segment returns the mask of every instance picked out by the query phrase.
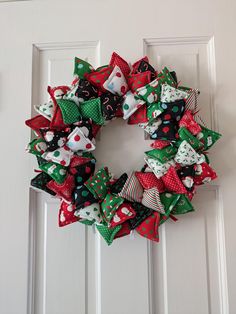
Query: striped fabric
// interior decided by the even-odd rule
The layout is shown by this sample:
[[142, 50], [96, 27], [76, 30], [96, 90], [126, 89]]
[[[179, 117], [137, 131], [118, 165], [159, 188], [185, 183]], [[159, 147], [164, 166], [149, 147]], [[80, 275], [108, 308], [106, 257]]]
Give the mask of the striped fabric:
[[198, 106], [198, 97], [200, 93], [198, 89], [193, 89], [190, 93], [188, 98], [186, 100], [186, 110], [189, 109], [191, 110], [196, 111]]
[[147, 207], [154, 210], [159, 212], [160, 213], [165, 214], [165, 211], [160, 199], [159, 193], [157, 189], [158, 188], [153, 187], [153, 188], [145, 190], [144, 191], [142, 200], [142, 204]]
[[117, 194], [127, 200], [135, 202], [141, 202], [143, 194], [143, 188], [136, 176], [134, 172], [132, 172], [130, 176], [128, 178], [120, 193]]

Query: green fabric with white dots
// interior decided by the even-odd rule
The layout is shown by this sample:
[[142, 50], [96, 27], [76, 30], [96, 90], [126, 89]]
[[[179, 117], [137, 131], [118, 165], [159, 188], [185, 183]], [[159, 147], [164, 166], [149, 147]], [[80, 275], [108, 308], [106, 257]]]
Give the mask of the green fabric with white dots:
[[80, 110], [83, 118], [87, 119], [91, 118], [94, 122], [95, 124], [99, 125], [103, 125], [104, 123], [104, 118], [102, 114], [101, 103], [100, 98], [95, 98], [97, 99], [92, 99], [84, 102], [80, 104]]
[[89, 73], [94, 70], [91, 64], [90, 64], [86, 61], [83, 60], [76, 57], [75, 56], [74, 65], [74, 75], [80, 77], [78, 78], [83, 79], [85, 74], [85, 73]]
[[119, 231], [122, 227], [123, 226], [119, 225], [113, 228], [108, 228], [107, 226], [103, 225], [96, 225], [96, 227], [99, 232], [103, 238], [104, 238], [108, 245], [111, 245], [113, 241], [115, 236]]
[[58, 98], [57, 103], [60, 108], [62, 113], [62, 117], [65, 124], [71, 124], [81, 120], [81, 115], [78, 107], [74, 101], [73, 100], [65, 99], [59, 99]]
[[45, 172], [50, 176], [51, 176], [53, 180], [60, 184], [63, 183], [66, 177], [67, 173], [66, 168], [59, 164], [58, 164], [51, 162], [47, 162], [49, 163], [45, 163], [39, 166], [40, 169]]

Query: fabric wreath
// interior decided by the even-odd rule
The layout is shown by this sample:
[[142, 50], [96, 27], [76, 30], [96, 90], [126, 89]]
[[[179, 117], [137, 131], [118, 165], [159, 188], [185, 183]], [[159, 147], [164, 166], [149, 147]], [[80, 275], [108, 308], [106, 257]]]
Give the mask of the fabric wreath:
[[[114, 51], [108, 64], [95, 69], [89, 62], [76, 57], [74, 61], [73, 81], [70, 86], [47, 87], [50, 98], [46, 103], [37, 104], [34, 108], [38, 114], [24, 122], [36, 134], [26, 147], [26, 151], [36, 156], [39, 170], [37, 175], [31, 181], [31, 186], [60, 199], [59, 218], [59, 227], [78, 222], [88, 226], [95, 225], [95, 229], [109, 245], [116, 239], [126, 236], [135, 230], [141, 236], [152, 241], [159, 242], [159, 227], [170, 218], [176, 222], [176, 216], [194, 211], [192, 200], [198, 186], [209, 182], [217, 178], [217, 174], [209, 164], [208, 151], [222, 135], [204, 126], [203, 120], [200, 124], [197, 117], [199, 91], [194, 88], [179, 86], [176, 72], [165, 67], [157, 70], [150, 63], [146, 56], [135, 62], [132, 66]], [[151, 140], [150, 149], [144, 152], [144, 164], [142, 168], [123, 173], [119, 178], [115, 177], [106, 166], [96, 169], [96, 160], [93, 153], [96, 148], [96, 137], [102, 126], [117, 118], [121, 118], [129, 124], [141, 128]]]

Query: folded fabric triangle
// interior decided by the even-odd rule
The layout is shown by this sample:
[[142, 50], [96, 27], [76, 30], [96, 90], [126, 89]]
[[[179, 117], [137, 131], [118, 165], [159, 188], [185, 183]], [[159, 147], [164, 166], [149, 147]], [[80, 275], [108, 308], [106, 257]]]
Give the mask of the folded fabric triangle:
[[152, 80], [156, 79], [157, 75], [157, 72], [155, 70], [147, 60], [141, 60], [138, 66], [138, 67], [137, 71], [141, 73], [146, 73], [144, 72], [149, 71], [151, 74], [151, 80]]
[[103, 93], [100, 97], [102, 112], [105, 119], [106, 120], [110, 120], [116, 117], [119, 111], [120, 109], [121, 111], [123, 101], [123, 97], [107, 92], [108, 93]]
[[131, 69], [130, 68], [129, 64], [120, 56], [115, 52], [113, 52], [111, 58], [110, 63], [109, 61], [109, 65], [113, 67], [118, 66], [121, 70], [125, 77], [127, 77], [129, 74]]
[[143, 188], [148, 190], [149, 189], [155, 188], [160, 192], [158, 193], [164, 192], [165, 189], [162, 180], [157, 178], [154, 173], [150, 172], [135, 172], [135, 174], [139, 181], [143, 187]]
[[128, 220], [130, 227], [132, 230], [137, 228], [142, 222], [143, 221], [153, 213], [153, 210], [147, 207], [140, 203], [134, 202], [130, 204], [136, 213], [135, 217], [129, 220]]
[[193, 165], [194, 164], [199, 162], [200, 159], [201, 161], [201, 157], [192, 147], [185, 139], [180, 145], [178, 149], [177, 153], [174, 159], [175, 161], [183, 166]]
[[84, 133], [81, 130], [81, 128], [77, 127], [68, 135], [68, 140], [66, 144], [70, 149], [72, 152], [81, 151], [91, 151], [95, 149], [95, 145], [88, 139], [90, 138], [85, 137]]
[[172, 214], [176, 215], [183, 214], [194, 211], [193, 205], [191, 203], [189, 199], [189, 198], [182, 194], [175, 205], [172, 211]]
[[121, 228], [116, 234], [114, 238], [114, 239], [123, 237], [129, 235], [131, 231], [130, 225], [129, 225], [128, 221], [125, 221], [125, 222], [118, 226], [122, 227]]
[[110, 174], [107, 167], [103, 167], [96, 172], [94, 176], [90, 177], [85, 183], [85, 185], [89, 190], [96, 198], [103, 199], [106, 197], [110, 184], [111, 175]]
[[141, 202], [143, 193], [143, 188], [136, 176], [134, 172], [132, 172], [129, 176], [124, 185], [121, 191], [121, 192], [118, 193], [118, 195], [124, 198], [129, 201], [136, 202]]
[[165, 163], [162, 163], [160, 162], [156, 159], [145, 157], [144, 159], [147, 164], [156, 176], [158, 179], [162, 177], [168, 170], [171, 167], [169, 166], [174, 166], [175, 164], [174, 160], [171, 160]]
[[85, 74], [85, 73], [89, 73], [94, 70], [92, 65], [86, 61], [83, 60], [77, 57], [75, 57], [74, 62], [74, 76], [79, 77], [77, 78], [83, 79]]
[[202, 129], [200, 133], [198, 133], [196, 137], [202, 142], [204, 146], [204, 150], [206, 150], [213, 146], [216, 141], [220, 139], [221, 135], [221, 134], [207, 128], [201, 125], [201, 129]]
[[146, 102], [139, 100], [136, 99], [134, 94], [130, 91], [128, 91], [124, 98], [124, 101], [122, 106], [123, 114], [123, 119], [127, 119]]
[[64, 123], [67, 124], [71, 124], [80, 120], [81, 119], [81, 115], [79, 109], [77, 105], [73, 100], [67, 99], [59, 99], [58, 98], [57, 103], [61, 110]]
[[172, 142], [165, 140], [155, 140], [151, 145], [152, 148], [157, 149], [162, 149], [172, 144], [170, 143]]
[[177, 173], [174, 167], [172, 166], [168, 169], [167, 173], [162, 176], [162, 180], [165, 186], [165, 189], [170, 192], [174, 192], [180, 194], [186, 194], [187, 192], [186, 188], [185, 188], [177, 174]]
[[52, 101], [48, 101], [50, 102], [44, 103], [38, 106], [34, 106], [35, 111], [42, 115], [43, 116], [47, 119], [51, 121], [54, 114], [55, 109], [54, 107], [54, 103]]
[[210, 182], [218, 177], [217, 176], [216, 172], [207, 164], [209, 163], [203, 162], [203, 163], [196, 165], [195, 170], [195, 175], [193, 178], [195, 184], [198, 185], [199, 185]]
[[147, 113], [147, 107], [144, 103], [144, 105], [142, 105], [129, 117], [128, 124], [132, 125], [141, 123], [145, 123], [148, 122]]
[[181, 194], [176, 194], [168, 192], [164, 192], [166, 193], [161, 193], [160, 196], [161, 201], [164, 207], [165, 212], [165, 216], [167, 216], [168, 217], [174, 208], [178, 201], [181, 197]]
[[57, 194], [51, 190], [47, 187], [48, 181], [49, 183], [52, 179], [47, 173], [41, 172], [35, 177], [31, 180], [31, 186], [37, 189], [39, 189], [54, 196]]
[[149, 239], [150, 240], [154, 241], [159, 242], [159, 235], [158, 230], [160, 217], [159, 213], [155, 212], [153, 212], [150, 216], [143, 221], [135, 230], [142, 236]]
[[185, 128], [194, 135], [197, 135], [200, 131], [201, 133], [201, 127], [194, 119], [194, 117], [191, 110], [185, 110], [184, 114], [180, 120], [179, 122], [179, 126]]
[[204, 146], [202, 142], [185, 128], [186, 127], [180, 127], [178, 131], [179, 136], [182, 141], [185, 140], [196, 150], [201, 150], [203, 147]]
[[40, 130], [43, 129], [49, 128], [50, 124], [50, 121], [41, 115], [38, 115], [34, 117], [25, 121], [25, 124], [29, 127], [34, 131], [35, 131], [38, 136], [40, 135]]
[[132, 92], [135, 93], [137, 89], [142, 87], [146, 85], [151, 82], [151, 72], [149, 71], [144, 71], [146, 72], [132, 74], [129, 76], [128, 77], [127, 82], [128, 80], [128, 84]]
[[159, 162], [164, 163], [172, 159], [173, 159], [177, 152], [177, 149], [173, 146], [168, 146], [161, 149], [155, 149], [145, 152], [146, 155], [150, 158], [157, 159]]
[[140, 123], [139, 126], [140, 127], [144, 129], [144, 131], [151, 135], [156, 131], [161, 124], [162, 123], [161, 119], [156, 119], [158, 120], [153, 120], [146, 123]]
[[124, 199], [123, 198], [116, 195], [110, 194], [112, 193], [108, 193], [105, 197], [101, 204], [101, 209], [103, 217], [104, 220], [108, 223], [110, 222], [112, 218], [115, 214], [119, 207], [124, 201]]
[[159, 83], [158, 79], [155, 79], [148, 84], [142, 87], [137, 89], [136, 92], [137, 98], [138, 98], [144, 101], [149, 105], [150, 105], [157, 102], [159, 100], [161, 92], [161, 86]]
[[75, 204], [76, 209], [78, 209], [86, 207], [92, 204], [97, 203], [97, 197], [96, 199], [90, 191], [89, 191], [85, 185], [80, 185], [76, 187], [73, 192], [73, 204]]
[[41, 133], [43, 137], [47, 144], [47, 151], [53, 151], [65, 145], [69, 132], [62, 130], [64, 131], [53, 130], [50, 129], [46, 130], [41, 130]]
[[163, 84], [162, 86], [161, 93], [161, 102], [166, 103], [174, 102], [178, 100], [185, 99], [190, 95], [186, 92], [175, 88], [167, 84]]
[[59, 164], [58, 164], [51, 162], [45, 162], [39, 166], [40, 169], [46, 173], [54, 180], [58, 183], [63, 183], [66, 178], [67, 172], [65, 167]]
[[122, 190], [124, 186], [126, 181], [127, 181], [128, 177], [127, 173], [122, 174], [112, 185], [111, 184], [110, 190], [112, 194], [118, 194]]
[[164, 208], [161, 202], [158, 189], [156, 187], [152, 187], [154, 188], [144, 190], [142, 201], [141, 201], [143, 205], [154, 210], [155, 211], [157, 211], [161, 213], [165, 213]]
[[94, 203], [90, 205], [79, 209], [75, 211], [74, 215], [77, 217], [91, 221], [96, 221], [96, 223], [101, 223], [102, 219], [101, 211], [99, 203]]
[[113, 67], [109, 66], [104, 66], [90, 73], [87, 73], [86, 72], [85, 77], [90, 83], [101, 91], [103, 92], [106, 91], [103, 86], [104, 82], [107, 80], [111, 73], [113, 69]]
[[37, 156], [40, 156], [45, 153], [46, 149], [47, 149], [47, 145], [43, 138], [35, 138], [27, 145], [26, 150], [28, 152]]
[[66, 178], [62, 184], [58, 183], [52, 180], [48, 182], [47, 187], [51, 190], [56, 193], [57, 196], [62, 198], [67, 202], [72, 202], [72, 194], [75, 187], [75, 181], [73, 176], [69, 174], [68, 174]]
[[119, 225], [113, 228], [108, 228], [108, 227], [104, 225], [96, 224], [96, 227], [101, 236], [102, 236], [109, 246], [110, 245], [111, 245], [116, 235], [122, 227]]
[[73, 153], [65, 144], [64, 146], [57, 149], [53, 151], [45, 152], [42, 156], [45, 160], [54, 162], [66, 167], [69, 166], [71, 158], [73, 154]]
[[110, 75], [106, 81], [104, 82], [103, 87], [110, 92], [117, 95], [121, 96], [125, 94], [129, 90], [128, 85], [124, 75], [119, 67], [116, 65], [112, 71]]
[[126, 221], [130, 219], [135, 217], [136, 213], [132, 207], [130, 203], [124, 202], [119, 206], [114, 215], [110, 221], [110, 225], [112, 228], [118, 225], [120, 225], [124, 223]]
[[94, 173], [95, 167], [95, 163], [96, 163], [94, 159], [92, 159], [85, 163], [72, 167], [70, 165], [69, 171], [74, 177], [75, 178], [75, 182], [80, 185], [86, 182]]
[[59, 216], [59, 227], [62, 227], [67, 225], [78, 221], [79, 219], [74, 215], [75, 211], [75, 209], [74, 205], [66, 203], [67, 202], [62, 201], [60, 205]]
[[84, 102], [80, 104], [80, 108], [81, 114], [83, 118], [91, 118], [94, 122], [95, 123], [99, 125], [103, 125], [104, 123], [104, 119], [102, 113], [101, 105], [101, 101], [100, 98], [95, 98], [97, 99], [92, 99]]

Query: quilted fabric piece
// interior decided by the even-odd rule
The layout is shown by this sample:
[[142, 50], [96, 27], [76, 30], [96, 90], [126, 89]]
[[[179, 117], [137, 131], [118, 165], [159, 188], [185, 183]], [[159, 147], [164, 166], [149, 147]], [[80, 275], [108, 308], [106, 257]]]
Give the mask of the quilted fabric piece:
[[93, 142], [94, 145], [95, 143], [93, 132], [93, 124], [91, 119], [86, 119], [77, 122], [72, 125], [70, 129], [71, 129], [72, 132], [76, 127], [79, 127], [82, 132], [86, 138], [87, 138]]
[[124, 97], [118, 96], [113, 94], [108, 92], [109, 93], [103, 93], [100, 97], [101, 105], [103, 116], [105, 119], [106, 120], [110, 120], [116, 117], [117, 116], [117, 112], [122, 108], [123, 98]]
[[69, 166], [71, 158], [73, 154], [73, 153], [66, 145], [64, 146], [59, 148], [53, 151], [45, 152], [42, 156], [45, 160], [54, 162], [67, 167], [68, 166]]
[[42, 104], [38, 106], [34, 106], [34, 109], [40, 114], [46, 118], [51, 121], [54, 114], [54, 105], [52, 101], [49, 101], [49, 102]]
[[157, 212], [153, 212], [150, 216], [143, 221], [136, 229], [136, 230], [140, 235], [153, 241], [159, 242], [159, 235], [158, 231], [160, 216]]
[[51, 129], [41, 132], [43, 135], [45, 142], [46, 140], [47, 146], [47, 151], [53, 151], [65, 145], [67, 138], [67, 137], [69, 133], [65, 131], [50, 130]]
[[76, 93], [78, 89], [79, 84], [79, 80], [78, 80], [74, 82], [73, 83], [70, 89], [63, 98], [63, 99], [71, 101], [73, 101], [78, 107], [80, 103], [80, 100], [78, 96], [77, 97]]
[[103, 86], [104, 82], [107, 80], [111, 73], [113, 69], [111, 66], [105, 66], [107, 67], [103, 67], [98, 70], [94, 71], [93, 72], [88, 74], [87, 72], [85, 75], [85, 77], [90, 83], [101, 91], [106, 91]]
[[51, 88], [50, 86], [50, 95], [54, 95], [52, 96], [56, 99], [62, 99], [67, 93], [70, 89], [68, 86], [62, 85], [64, 86], [58, 86]]
[[103, 225], [96, 224], [96, 227], [99, 232], [104, 239], [107, 243], [109, 245], [111, 245], [116, 235], [122, 227], [119, 225], [113, 228], [108, 228], [107, 226]]
[[137, 89], [142, 87], [150, 83], [151, 81], [151, 73], [150, 71], [146, 71], [142, 73], [131, 74], [133, 75], [128, 76], [127, 82], [128, 82], [129, 87], [133, 93], [135, 93]]
[[149, 62], [144, 60], [141, 60], [138, 66], [138, 67], [137, 71], [141, 73], [149, 71], [151, 74], [151, 80], [154, 80], [155, 79], [157, 75], [155, 69], [151, 66]]
[[113, 67], [118, 66], [121, 70], [125, 77], [127, 77], [128, 76], [130, 72], [130, 68], [128, 63], [120, 56], [115, 52], [113, 52], [111, 58], [109, 65]]
[[81, 119], [81, 117], [78, 106], [77, 105], [73, 100], [65, 99], [59, 99], [58, 98], [57, 103], [61, 110], [64, 123], [67, 124], [71, 124]]
[[175, 164], [173, 160], [171, 160], [165, 163], [164, 164], [155, 159], [151, 158], [144, 158], [145, 161], [150, 168], [156, 176], [158, 179], [162, 177], [168, 170], [171, 167], [169, 166], [174, 166]]
[[166, 83], [171, 86], [175, 86], [176, 84], [174, 79], [173, 78], [173, 77], [167, 67], [164, 67], [160, 73], [158, 75], [158, 80], [159, 84], [163, 84]]
[[90, 205], [83, 208], [81, 208], [75, 211], [74, 215], [77, 217], [91, 221], [96, 221], [97, 223], [101, 223], [102, 219], [101, 211], [99, 203], [94, 203]]
[[51, 190], [47, 187], [48, 182], [52, 180], [52, 178], [50, 176], [43, 172], [41, 172], [35, 177], [31, 180], [31, 186], [37, 189], [39, 189], [54, 196], [57, 194]]
[[159, 83], [158, 79], [156, 79], [154, 80], [148, 84], [136, 90], [136, 93], [137, 97], [144, 101], [149, 105], [150, 105], [157, 102], [159, 100], [161, 92], [161, 86]]
[[96, 197], [100, 199], [104, 199], [105, 198], [108, 191], [110, 185], [110, 181], [111, 177], [108, 171], [107, 167], [102, 167], [104, 168], [99, 169], [94, 176], [89, 179], [89, 180], [85, 182], [85, 184], [92, 194]]
[[164, 192], [164, 185], [161, 179], [159, 179], [153, 174], [155, 173], [149, 172], [135, 172], [135, 174], [139, 181], [145, 190], [146, 189], [151, 189], [155, 187], [160, 193], [163, 192]]
[[73, 204], [75, 204], [76, 209], [78, 209], [86, 207], [92, 204], [97, 203], [97, 200], [93, 195], [87, 188], [85, 185], [80, 185], [75, 188], [72, 196], [73, 198]]
[[110, 222], [112, 218], [115, 214], [120, 205], [124, 202], [124, 199], [121, 197], [108, 193], [105, 197], [101, 204], [101, 209], [103, 217], [106, 222]]
[[197, 108], [198, 104], [198, 98], [200, 93], [198, 89], [192, 89], [189, 91], [189, 95], [187, 99], [186, 100], [186, 109], [194, 110], [194, 112]]
[[143, 193], [143, 188], [136, 176], [134, 172], [133, 171], [126, 181], [121, 191], [121, 192], [118, 193], [118, 195], [124, 198], [129, 201], [136, 202], [141, 202]]
[[98, 97], [98, 89], [89, 82], [88, 80], [84, 79], [80, 79], [78, 82], [77, 87], [76, 85], [75, 95], [80, 103], [88, 100], [93, 99]]
[[144, 206], [143, 204], [135, 202], [131, 203], [131, 205], [132, 207], [136, 213], [135, 217], [128, 220], [130, 227], [132, 230], [137, 228], [142, 222], [143, 221], [153, 213], [153, 210]]
[[81, 151], [91, 151], [95, 149], [95, 145], [86, 137], [85, 136], [79, 127], [76, 127], [68, 136], [68, 140], [66, 144], [70, 149], [72, 152]]
[[180, 194], [186, 194], [187, 192], [186, 188], [185, 188], [177, 174], [177, 173], [174, 167], [172, 166], [168, 169], [167, 173], [162, 176], [162, 180], [164, 184], [167, 191], [174, 192]]
[[130, 91], [125, 95], [124, 100], [122, 107], [123, 111], [123, 118], [126, 119], [127, 119], [137, 110], [144, 104], [144, 101], [141, 101], [136, 99], [134, 94]]
[[174, 102], [178, 100], [185, 99], [190, 95], [186, 92], [181, 90], [179, 90], [167, 84], [163, 84], [162, 86], [161, 95], [161, 102], [166, 103]]
[[179, 136], [182, 141], [186, 140], [195, 150], [201, 150], [203, 146], [203, 143], [196, 137], [185, 128], [184, 127], [180, 127], [178, 132]]
[[46, 173], [54, 180], [58, 183], [63, 183], [66, 177], [66, 168], [63, 166], [62, 165], [51, 162], [47, 162], [40, 165], [39, 168]]
[[124, 202], [119, 206], [114, 215], [110, 221], [110, 227], [114, 228], [115, 226], [123, 224], [126, 221], [130, 219], [135, 217], [136, 213], [130, 204], [126, 202]]
[[128, 124], [132, 125], [141, 123], [145, 123], [148, 122], [147, 113], [147, 108], [145, 104], [140, 107], [130, 116], [128, 120]]
[[141, 201], [143, 205], [154, 210], [155, 211], [157, 211], [161, 213], [165, 213], [164, 208], [161, 202], [158, 189], [155, 187], [153, 187], [153, 188], [145, 190], [144, 191], [142, 201]]
[[48, 181], [47, 187], [51, 190], [56, 193], [57, 196], [62, 198], [66, 201], [68, 202], [72, 202], [72, 193], [75, 187], [75, 181], [73, 176], [69, 174], [68, 174], [66, 178], [63, 183], [60, 184], [52, 180], [49, 183]]
[[63, 119], [62, 112], [59, 106], [56, 103], [54, 115], [51, 121], [50, 125], [50, 129], [55, 129], [53, 128], [60, 130], [61, 130], [67, 127], [69, 125], [65, 124], [65, 123]]
[[168, 146], [162, 149], [155, 149], [145, 152], [146, 155], [151, 158], [156, 159], [160, 162], [163, 163], [164, 163], [174, 158], [175, 154], [177, 153], [177, 149], [173, 146]]
[[132, 71], [131, 73], [133, 74], [138, 72], [138, 69], [141, 62], [144, 61], [149, 63], [149, 60], [147, 56], [145, 56], [143, 57], [137, 61], [132, 65]]
[[126, 81], [125, 77], [121, 70], [118, 66], [115, 66], [112, 72], [106, 81], [104, 82], [103, 87], [107, 90], [114, 94], [116, 94], [120, 96], [125, 95], [128, 90], [128, 85]]
[[116, 194], [120, 193], [124, 186], [128, 178], [128, 177], [127, 173], [125, 173], [121, 175], [116, 181], [116, 182], [111, 185], [110, 190], [112, 194]]
[[101, 105], [101, 101], [100, 98], [95, 98], [97, 99], [92, 99], [81, 103], [80, 108], [81, 114], [83, 117], [84, 118], [91, 118], [94, 122], [95, 123], [99, 125], [103, 125], [104, 123], [104, 119], [102, 113]]
[[211, 181], [217, 178], [217, 176], [214, 170], [205, 162], [202, 163], [197, 165], [196, 166], [196, 170], [195, 175], [193, 179], [195, 184], [199, 185], [210, 182]]
[[178, 149], [178, 151], [174, 159], [175, 161], [183, 166], [194, 165], [192, 164], [198, 163], [201, 158], [201, 157], [192, 147], [185, 139], [180, 145]]
[[201, 127], [194, 119], [194, 117], [191, 110], [186, 110], [183, 115], [179, 122], [179, 126], [185, 128], [194, 135], [197, 135], [200, 131], [201, 133]]
[[82, 79], [84, 78], [85, 73], [89, 73], [94, 70], [91, 64], [88, 63], [88, 62], [81, 59], [77, 57], [75, 57], [74, 64], [74, 75], [79, 78]]
[[204, 150], [206, 150], [213, 146], [216, 141], [221, 137], [221, 134], [218, 133], [205, 127], [201, 125], [202, 130], [200, 131], [202, 132], [198, 133], [196, 137], [202, 142], [204, 146]]
[[46, 151], [47, 147], [46, 142], [41, 138], [35, 138], [37, 139], [33, 139], [28, 145], [27, 144], [26, 151], [37, 156], [40, 156]]
[[59, 227], [62, 227], [67, 225], [78, 221], [79, 219], [74, 215], [75, 211], [75, 207], [71, 204], [65, 203], [67, 202], [62, 201], [60, 206], [59, 215]]

